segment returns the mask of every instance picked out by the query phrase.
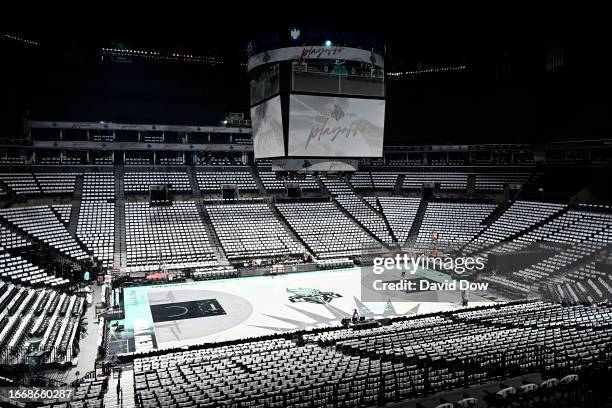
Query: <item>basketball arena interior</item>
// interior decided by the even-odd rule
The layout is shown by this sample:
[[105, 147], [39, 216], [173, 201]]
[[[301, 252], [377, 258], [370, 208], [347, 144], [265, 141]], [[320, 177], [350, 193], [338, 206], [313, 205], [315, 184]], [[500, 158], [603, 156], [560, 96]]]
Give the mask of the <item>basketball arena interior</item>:
[[119, 30], [107, 24], [104, 29], [65, 33], [37, 28], [0, 32], [3, 60], [0, 166], [0, 405], [24, 407], [298, 407], [607, 407], [612, 405], [612, 189], [612, 133], [609, 65], [596, 62], [605, 45], [557, 34], [525, 40], [493, 35], [472, 42], [449, 33], [443, 41], [420, 38], [416, 47], [402, 27], [284, 25], [262, 28], [200, 28]]

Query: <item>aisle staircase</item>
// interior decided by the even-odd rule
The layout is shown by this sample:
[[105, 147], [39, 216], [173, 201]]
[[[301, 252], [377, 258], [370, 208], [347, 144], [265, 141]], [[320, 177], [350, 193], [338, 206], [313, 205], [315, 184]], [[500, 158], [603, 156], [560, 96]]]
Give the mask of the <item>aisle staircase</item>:
[[197, 180], [197, 172], [194, 166], [186, 166], [186, 169], [192, 192], [192, 194], [196, 196], [200, 196], [201, 194]]
[[266, 190], [264, 185], [259, 176], [259, 174], [257, 171], [256, 165], [252, 162], [249, 166], [249, 169], [252, 176], [258, 189], [258, 191], [261, 195], [265, 196], [266, 194]]
[[426, 210], [428, 202], [424, 199], [421, 199], [419, 206], [405, 244], [407, 246], [414, 246], [419, 233]]
[[[109, 379], [107, 391], [104, 396], [103, 405], [104, 408], [132, 408], [137, 407], [134, 392], [134, 377], [132, 368], [124, 368], [119, 378], [119, 373], [113, 371], [113, 372]], [[121, 390], [120, 399], [117, 395], [117, 384], [120, 383]]]
[[206, 232], [208, 239], [218, 261], [219, 265], [231, 265], [225, 253], [209, 216], [202, 201], [196, 201], [196, 207], [201, 220]]
[[126, 266], [126, 259], [127, 255], [126, 244], [125, 217], [124, 175], [124, 169], [123, 165], [117, 165], [115, 168], [115, 195], [114, 230], [114, 250], [113, 265], [120, 268]]
[[405, 174], [402, 174], [400, 173], [397, 178], [395, 186], [394, 185], [393, 195], [401, 195], [402, 193], [402, 186], [405, 178]]
[[287, 232], [294, 240], [300, 244], [305, 255], [315, 257], [314, 252], [306, 243], [306, 242], [301, 239], [299, 235], [290, 225], [275, 205], [275, 204], [270, 202], [268, 205], [275, 217], [280, 223]]

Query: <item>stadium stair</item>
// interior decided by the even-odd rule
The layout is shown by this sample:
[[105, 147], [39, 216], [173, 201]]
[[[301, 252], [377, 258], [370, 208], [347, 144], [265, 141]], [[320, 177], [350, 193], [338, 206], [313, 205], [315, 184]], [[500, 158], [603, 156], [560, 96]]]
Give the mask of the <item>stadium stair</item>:
[[[71, 211], [68, 226], [67, 224], [66, 229], [71, 237], [75, 240], [81, 249], [82, 250], [89, 255], [93, 255], [92, 251], [84, 244], [81, 241], [76, 234], [81, 204], [81, 200], [71, 200]], [[57, 217], [59, 222], [65, 225], [59, 212], [51, 206], [51, 210], [56, 217]]]
[[125, 201], [123, 197], [118, 197], [115, 202], [114, 221], [114, 252], [113, 261], [114, 267], [125, 267], [127, 262], [126, 238], [125, 225]]
[[534, 169], [531, 173], [528, 179], [521, 187], [512, 199], [513, 200], [515, 201], [520, 199], [524, 192], [530, 187], [532, 183], [534, 183], [538, 178], [540, 174]]
[[113, 266], [117, 268], [125, 267], [127, 262], [126, 238], [125, 227], [125, 202], [123, 184], [124, 186], [124, 169], [123, 165], [117, 165], [115, 168], [115, 201], [114, 222], [115, 226], [114, 231], [114, 247]]
[[[498, 205], [495, 210], [488, 215], [482, 222], [482, 224], [486, 225], [490, 225], [494, 223], [510, 206], [509, 202], [507, 201], [506, 201], [499, 204]], [[480, 235], [480, 233], [476, 236]]]
[[[363, 230], [370, 236], [386, 248], [390, 249], [389, 244], [385, 242], [376, 235], [365, 226], [347, 210], [334, 198], [332, 201], [339, 210], [341, 212], [347, 216], [351, 221]], [[364, 198], [358, 197], [362, 200]], [[346, 183], [349, 184], [351, 183]]]
[[405, 174], [402, 174], [400, 173], [397, 178], [396, 183], [393, 190], [393, 195], [401, 195], [402, 191], [402, 186], [405, 178]]
[[2, 200], [3, 202], [1, 207], [0, 208], [7, 208], [11, 206], [16, 196], [15, 192], [2, 180], [0, 180], [0, 186], [5, 193], [6, 191], [6, 195], [7, 199], [6, 200]]
[[376, 197], [376, 200], [377, 208], [375, 208], [384, 220], [385, 224], [386, 227], [395, 244], [400, 245], [399, 241], [395, 235], [393, 230], [390, 225], [387, 217], [383, 210], [378, 197]]
[[318, 175], [315, 175], [314, 178], [316, 181], [319, 187], [322, 194], [327, 196], [331, 197], [331, 194], [321, 179]]
[[355, 196], [359, 198], [365, 205], [378, 213], [382, 218], [384, 220], [385, 226], [394, 243], [399, 243], [384, 213], [377, 197], [376, 198], [376, 205], [374, 206], [369, 202], [359, 195], [357, 195], [351, 183], [348, 183], [352, 190]]
[[260, 177], [255, 164], [251, 163], [249, 166], [250, 171], [260, 194], [263, 196], [267, 195], [266, 194], [266, 190], [264, 185]]
[[295, 241], [300, 243], [302, 247], [304, 252], [309, 256], [314, 257], [314, 252], [300, 237], [285, 219], [277, 208], [274, 203], [270, 202], [268, 205], [274, 215], [279, 221], [283, 227]]
[[210, 219], [209, 215], [201, 201], [197, 201], [196, 206], [197, 210], [203, 225], [204, 225], [207, 236], [210, 243], [214, 251], [219, 264], [220, 265], [231, 265], [226, 255]]
[[475, 187], [476, 175], [474, 174], [469, 174], [467, 180], [466, 193], [469, 195], [471, 195], [475, 193]]
[[409, 233], [406, 241], [403, 245], [413, 246], [416, 242], [425, 213], [427, 206], [427, 200], [421, 199], [419, 206]]
[[[498, 204], [495, 210], [488, 215], [482, 222], [482, 225], [486, 225], [488, 226], [494, 223], [510, 206], [509, 202], [505, 200], [505, 202]], [[470, 242], [479, 238], [487, 228], [485, 228], [478, 232], [473, 238]]]
[[201, 194], [197, 180], [196, 175], [196, 171], [194, 166], [185, 166], [189, 181], [192, 192], [192, 194], [196, 196], [200, 196]]
[[[103, 407], [108, 408], [132, 408], [137, 406], [134, 395], [134, 381], [133, 370], [123, 368], [120, 380], [117, 372], [113, 372], [109, 379], [107, 391], [104, 396]], [[121, 399], [118, 401], [117, 394], [117, 384], [120, 383], [121, 389]]]
[[78, 175], [75, 181], [75, 187], [73, 197], [71, 201], [71, 212], [68, 227], [67, 227], [69, 234], [79, 242], [76, 234], [77, 228], [81, 205], [82, 200], [83, 182], [84, 179], [82, 175]]
[[116, 165], [114, 168], [115, 192], [115, 196], [124, 197], [124, 173], [125, 173], [123, 165]]

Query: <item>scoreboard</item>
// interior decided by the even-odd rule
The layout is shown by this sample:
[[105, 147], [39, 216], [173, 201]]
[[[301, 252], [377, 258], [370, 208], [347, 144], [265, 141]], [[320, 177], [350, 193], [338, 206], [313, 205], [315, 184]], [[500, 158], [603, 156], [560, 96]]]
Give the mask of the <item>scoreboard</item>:
[[269, 50], [250, 57], [248, 63], [251, 95], [251, 115], [255, 158], [287, 159], [345, 158], [382, 157], [385, 114], [385, 87], [384, 60], [382, 56], [371, 51], [356, 48], [321, 46], [303, 46]]

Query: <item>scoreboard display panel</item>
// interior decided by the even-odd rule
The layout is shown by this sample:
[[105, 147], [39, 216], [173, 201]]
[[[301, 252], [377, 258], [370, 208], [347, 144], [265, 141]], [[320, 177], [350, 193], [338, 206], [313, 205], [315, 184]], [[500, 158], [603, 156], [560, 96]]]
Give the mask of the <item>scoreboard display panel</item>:
[[251, 108], [252, 133], [254, 152], [255, 158], [268, 158], [281, 157], [285, 155], [284, 138], [282, 122], [281, 103], [280, 96], [276, 96]]
[[336, 94], [372, 97], [385, 97], [384, 70], [364, 63], [352, 63], [348, 61], [310, 61], [308, 62], [292, 62], [292, 91], [302, 92]]
[[288, 157], [378, 157], [382, 156], [384, 130], [385, 108], [385, 100], [309, 95], [291, 95], [289, 107]]

